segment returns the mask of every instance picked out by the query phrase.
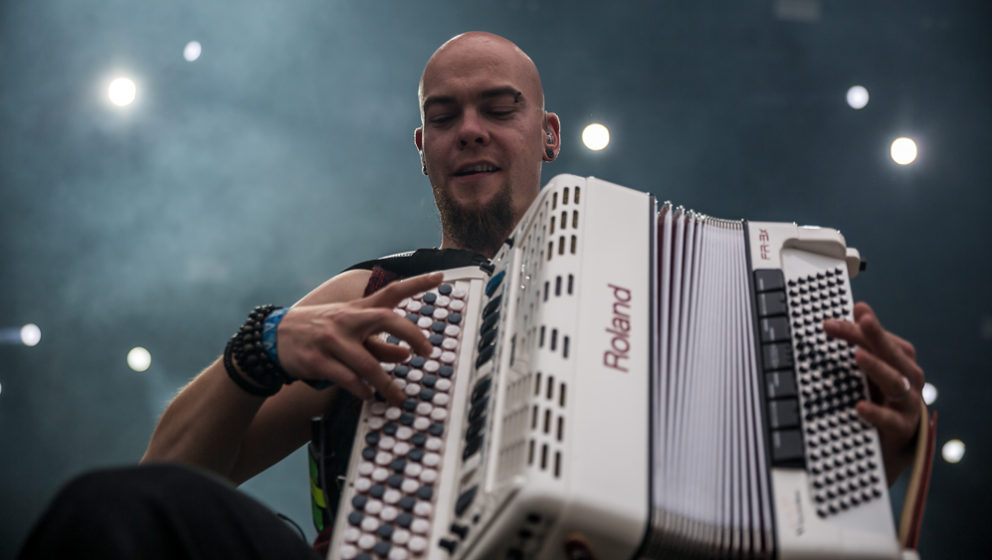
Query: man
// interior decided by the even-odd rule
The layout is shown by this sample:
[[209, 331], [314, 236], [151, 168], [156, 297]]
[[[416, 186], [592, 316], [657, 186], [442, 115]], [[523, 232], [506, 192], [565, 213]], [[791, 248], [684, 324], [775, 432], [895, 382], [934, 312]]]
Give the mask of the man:
[[[220, 358], [182, 390], [160, 418], [142, 462], [147, 464], [168, 461], [195, 465], [239, 484], [271, 466], [310, 439], [310, 418], [326, 412], [341, 389], [367, 400], [375, 390], [395, 404], [404, 397], [379, 366], [379, 361], [400, 361], [409, 354], [405, 348], [383, 342], [374, 335], [386, 331], [406, 342], [419, 353], [429, 353], [431, 346], [419, 329], [390, 310], [402, 299], [438, 285], [441, 275], [427, 275], [397, 281], [368, 297], [362, 297], [371, 276], [368, 270], [349, 270], [325, 282], [283, 315], [276, 332], [278, 364], [292, 377], [316, 382], [331, 381], [336, 387], [320, 391], [303, 382], [287, 385], [268, 398], [253, 393], [266, 392], [261, 384], [234, 363], [227, 368]], [[422, 123], [413, 136], [442, 217], [442, 249], [469, 250], [491, 258], [540, 190], [541, 164], [554, 160], [560, 148], [559, 116], [544, 110], [543, 90], [536, 66], [524, 52], [503, 37], [479, 32], [459, 35], [441, 46], [426, 63], [419, 89]], [[881, 391], [881, 403], [860, 402], [857, 411], [880, 430], [890, 481], [905, 468], [911, 457], [911, 445], [919, 420], [923, 376], [909, 343], [883, 329], [868, 306], [860, 302], [855, 308], [855, 323], [828, 321], [827, 333], [860, 346], [856, 362]]]

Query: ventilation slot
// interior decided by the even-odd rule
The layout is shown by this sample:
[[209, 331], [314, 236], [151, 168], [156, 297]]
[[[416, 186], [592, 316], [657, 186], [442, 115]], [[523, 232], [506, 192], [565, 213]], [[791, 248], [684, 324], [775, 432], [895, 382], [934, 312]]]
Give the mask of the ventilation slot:
[[568, 277], [567, 294], [572, 295], [573, 294], [574, 276], [571, 274], [569, 274]]
[[562, 278], [560, 275], [556, 277], [555, 290], [555, 295], [557, 296], [561, 296]]
[[568, 204], [569, 194], [569, 187], [564, 187], [563, 192], [562, 201], [563, 205], [567, 205]]

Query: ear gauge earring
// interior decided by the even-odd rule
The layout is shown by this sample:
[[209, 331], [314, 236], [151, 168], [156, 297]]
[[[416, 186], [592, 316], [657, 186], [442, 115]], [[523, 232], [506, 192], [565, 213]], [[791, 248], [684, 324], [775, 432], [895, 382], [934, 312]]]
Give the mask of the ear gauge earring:
[[549, 159], [549, 161], [555, 159], [555, 155], [553, 150], [550, 148], [546, 148], [545, 154]]

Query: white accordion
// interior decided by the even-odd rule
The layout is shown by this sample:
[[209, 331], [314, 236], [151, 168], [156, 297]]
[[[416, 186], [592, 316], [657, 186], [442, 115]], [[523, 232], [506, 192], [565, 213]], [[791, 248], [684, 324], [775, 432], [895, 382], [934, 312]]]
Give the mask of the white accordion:
[[430, 335], [436, 351], [401, 364], [384, 364], [409, 397], [399, 408], [372, 401], [363, 406], [337, 511], [329, 559], [488, 558], [502, 559], [715, 557], [794, 558], [900, 558], [876, 431], [856, 416], [853, 404], [867, 396], [866, 382], [854, 363], [852, 346], [823, 335], [824, 318], [852, 319], [850, 281], [862, 263], [837, 230], [780, 223], [719, 220], [658, 202], [650, 195], [594, 179], [560, 174], [545, 187], [489, 266], [448, 270], [442, 287], [402, 303], [398, 310]]

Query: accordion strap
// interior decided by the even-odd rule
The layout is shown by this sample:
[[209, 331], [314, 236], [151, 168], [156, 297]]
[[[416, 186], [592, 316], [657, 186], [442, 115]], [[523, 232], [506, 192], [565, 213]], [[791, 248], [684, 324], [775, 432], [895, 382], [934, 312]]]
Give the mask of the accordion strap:
[[928, 411], [925, 404], [921, 401], [922, 409], [914, 459], [900, 517], [899, 530], [899, 540], [904, 548], [917, 549], [924, 507], [929, 487], [935, 443], [937, 413]]

